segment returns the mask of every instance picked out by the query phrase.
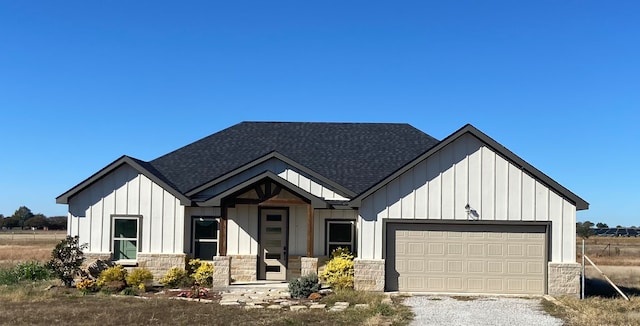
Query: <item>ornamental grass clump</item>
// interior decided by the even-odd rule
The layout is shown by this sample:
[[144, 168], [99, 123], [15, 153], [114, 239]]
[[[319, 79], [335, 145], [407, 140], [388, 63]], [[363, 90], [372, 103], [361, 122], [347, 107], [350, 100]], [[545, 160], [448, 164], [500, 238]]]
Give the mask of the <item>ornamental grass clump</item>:
[[345, 248], [337, 248], [332, 253], [332, 259], [327, 264], [324, 270], [320, 275], [322, 279], [334, 289], [353, 289], [354, 285], [354, 256]]

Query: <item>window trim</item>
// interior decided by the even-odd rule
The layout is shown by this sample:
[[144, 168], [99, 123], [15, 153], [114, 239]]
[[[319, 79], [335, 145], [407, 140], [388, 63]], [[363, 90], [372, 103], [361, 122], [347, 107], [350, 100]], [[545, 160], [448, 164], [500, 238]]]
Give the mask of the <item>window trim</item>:
[[[355, 257], [357, 255], [356, 240], [356, 221], [353, 219], [325, 219], [325, 245], [324, 247], [325, 255], [331, 255], [331, 252], [329, 250], [330, 245], [335, 244], [347, 244], [351, 245], [352, 251], [351, 249], [352, 253]], [[330, 224], [351, 224], [351, 242], [347, 243], [347, 242], [329, 242], [330, 236]]]
[[[127, 265], [127, 263], [137, 263], [138, 254], [140, 253], [141, 233], [142, 215], [112, 215], [111, 218], [110, 243], [110, 247], [112, 254], [112, 258], [114, 258], [114, 262], [122, 264]], [[115, 250], [116, 252], [115, 243], [116, 240], [120, 241], [135, 240], [136, 242], [136, 255], [135, 259], [121, 259], [115, 260]], [[115, 232], [115, 226], [116, 220], [136, 220], [136, 237], [132, 238], [116, 237]]]
[[[191, 247], [191, 255], [197, 259], [195, 251], [196, 246], [196, 242], [212, 243], [216, 243], [216, 255], [214, 256], [219, 256], [220, 252], [220, 216], [208, 216], [204, 215], [202, 216], [199, 215], [195, 216], [191, 216], [191, 242], [190, 240]], [[216, 239], [196, 239], [196, 234], [195, 229], [196, 221], [201, 220], [213, 220], [217, 223], [216, 234]]]

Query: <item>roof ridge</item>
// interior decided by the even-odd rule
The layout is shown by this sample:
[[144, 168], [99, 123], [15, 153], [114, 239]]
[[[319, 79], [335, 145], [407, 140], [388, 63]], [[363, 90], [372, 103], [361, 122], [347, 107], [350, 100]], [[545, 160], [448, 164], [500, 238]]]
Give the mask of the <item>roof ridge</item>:
[[330, 121], [268, 121], [265, 120], [261, 121], [243, 121], [238, 124], [266, 124], [270, 123], [275, 124], [323, 124], [327, 125], [330, 124], [334, 124], [339, 125], [337, 124], [347, 125], [352, 124], [359, 125], [357, 124], [366, 125], [411, 125], [407, 122], [373, 122], [339, 121], [332, 122]]

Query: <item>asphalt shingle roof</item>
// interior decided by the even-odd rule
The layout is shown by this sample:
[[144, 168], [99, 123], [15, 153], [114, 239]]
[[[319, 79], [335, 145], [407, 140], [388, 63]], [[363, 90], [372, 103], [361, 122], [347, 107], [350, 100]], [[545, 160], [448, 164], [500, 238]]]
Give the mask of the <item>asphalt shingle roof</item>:
[[149, 162], [150, 166], [179, 191], [185, 193], [272, 152], [277, 152], [353, 192], [358, 195], [437, 144], [438, 140], [407, 124], [387, 123], [345, 123], [281, 122], [242, 122], [183, 147]]

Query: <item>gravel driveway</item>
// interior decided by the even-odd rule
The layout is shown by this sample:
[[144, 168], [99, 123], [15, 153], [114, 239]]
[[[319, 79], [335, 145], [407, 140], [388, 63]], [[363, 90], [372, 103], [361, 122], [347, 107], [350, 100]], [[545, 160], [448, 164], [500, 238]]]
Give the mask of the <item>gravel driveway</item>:
[[540, 299], [532, 299], [497, 297], [459, 297], [435, 296], [413, 296], [404, 301], [405, 305], [410, 306], [416, 315], [414, 321], [409, 325], [503, 325], [516, 326], [525, 325], [548, 326], [558, 326], [563, 325], [562, 320], [551, 316], [544, 312], [540, 303]]

